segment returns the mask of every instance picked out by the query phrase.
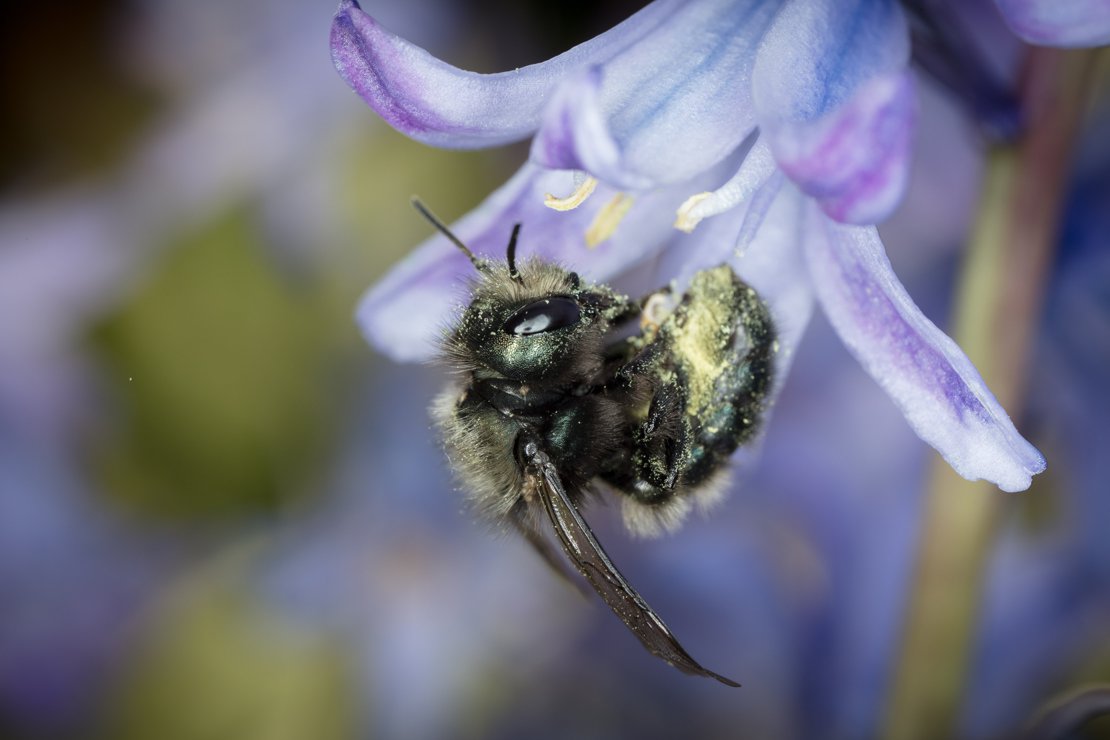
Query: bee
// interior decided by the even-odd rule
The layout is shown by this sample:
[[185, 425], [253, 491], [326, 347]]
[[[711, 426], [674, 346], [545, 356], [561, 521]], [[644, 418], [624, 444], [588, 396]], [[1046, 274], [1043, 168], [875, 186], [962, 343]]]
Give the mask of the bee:
[[579, 511], [587, 496], [606, 488], [621, 500], [624, 523], [636, 535], [651, 535], [676, 528], [695, 504], [707, 504], [720, 495], [731, 454], [756, 434], [771, 394], [776, 346], [772, 319], [766, 302], [725, 264], [696, 273], [681, 297], [664, 288], [636, 301], [551, 262], [532, 258], [517, 264], [516, 249], [521, 224], [514, 225], [503, 262], [478, 257], [415, 197], [412, 205], [468, 257], [476, 271], [469, 304], [446, 333], [441, 353], [458, 378], [434, 403], [433, 414], [450, 461], [473, 508], [485, 519], [521, 534], [554, 570], [573, 582], [574, 576], [544, 532], [547, 521], [568, 561], [650, 652], [685, 673], [709, 677], [732, 687], [739, 684], [702, 666], [688, 654], [657, 614], [619, 572]]

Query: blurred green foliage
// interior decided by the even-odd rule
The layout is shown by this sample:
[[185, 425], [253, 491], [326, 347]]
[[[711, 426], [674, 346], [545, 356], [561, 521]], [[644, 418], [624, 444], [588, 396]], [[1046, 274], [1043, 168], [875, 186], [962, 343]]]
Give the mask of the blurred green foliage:
[[[355, 372], [364, 373], [372, 352], [360, 338], [351, 315], [360, 292], [432, 231], [398, 192], [420, 193], [448, 218], [467, 209], [506, 175], [502, 160], [466, 153], [448, 157], [387, 130], [378, 130], [342, 152], [333, 205], [346, 233], [357, 235], [355, 243], [320, 246], [311, 260], [280, 261], [253, 205], [237, 205], [173, 238], [165, 249], [153, 251], [150, 272], [136, 280], [133, 292], [91, 330], [92, 345], [106, 365], [106, 378], [117, 393], [109, 411], [89, 432], [88, 459], [110, 497], [134, 509], [172, 519], [211, 519], [271, 510], [317, 489], [310, 484], [338, 428]], [[464, 176], [474, 188], [459, 187]]]
[[318, 631], [307, 631], [281, 619], [245, 594], [251, 547], [247, 547], [216, 560], [176, 585], [153, 611], [128, 667], [119, 675], [102, 721], [101, 736], [117, 740], [324, 740], [355, 737], [355, 706], [350, 669], [339, 642]]
[[502, 185], [528, 155], [525, 145], [489, 151], [442, 151], [419, 144], [373, 120], [368, 120], [366, 135], [345, 150], [336, 206], [347, 223], [346, 233], [359, 235], [360, 240], [348, 262], [363, 262], [367, 271], [353, 275], [359, 291], [367, 288], [417, 245], [435, 234], [434, 230], [408, 203], [409, 196], [417, 195], [441, 217], [452, 222], [477, 206], [494, 190]]
[[327, 372], [334, 363], [338, 317], [331, 316], [322, 289], [279, 273], [266, 251], [248, 209], [238, 208], [182, 237], [128, 301], [93, 332], [120, 397], [119, 418], [105, 420], [92, 445], [93, 461], [111, 495], [138, 508], [175, 516], [211, 516], [275, 506], [302, 490], [307, 475], [325, 447], [336, 405], [340, 402]]

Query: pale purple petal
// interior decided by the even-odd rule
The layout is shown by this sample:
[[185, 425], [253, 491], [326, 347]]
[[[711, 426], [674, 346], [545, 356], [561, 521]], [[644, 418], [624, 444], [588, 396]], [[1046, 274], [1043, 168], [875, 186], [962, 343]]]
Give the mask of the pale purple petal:
[[[682, 291], [696, 272], [733, 260], [742, 255], [758, 233], [781, 187], [784, 177], [775, 167], [767, 148], [758, 139], [745, 155], [742, 164], [723, 186], [695, 204], [689, 213], [696, 213], [699, 207], [707, 204], [711, 206], [705, 213], [713, 217], [689, 230], [694, 236], [664, 257], [664, 274], [672, 276], [678, 289]], [[781, 255], [783, 269], [789, 269], [790, 261], [785, 255]], [[796, 233], [789, 238], [796, 240]]]
[[550, 167], [583, 169], [617, 188], [637, 190], [686, 180], [722, 160], [742, 143], [755, 126], [751, 96], [751, 72], [759, 42], [770, 26], [780, 3], [761, 0], [690, 0], [684, 3], [666, 3], [671, 15], [638, 43], [630, 45], [592, 71], [584, 71], [567, 79], [544, 113], [543, 123], [532, 148], [533, 161]]
[[331, 29], [332, 60], [342, 77], [367, 103], [393, 127], [415, 139], [430, 145], [451, 148], [475, 148], [495, 146], [528, 137], [540, 124], [542, 109], [559, 81], [568, 74], [610, 56], [654, 30], [669, 14], [674, 2], [653, 3], [614, 28], [546, 62], [496, 74], [480, 74], [459, 69], [385, 30], [352, 0], [341, 1]]
[[[503, 260], [513, 223], [522, 222], [517, 258], [537, 256], [567, 265], [590, 280], [605, 281], [651, 257], [681, 233], [671, 228], [674, 212], [688, 194], [727, 177], [739, 163], [734, 156], [690, 182], [655, 190], [635, 199], [631, 210], [610, 238], [594, 248], [587, 247], [585, 234], [601, 208], [618, 192], [603, 183], [582, 206], [563, 213], [544, 207], [544, 194], [570, 192], [575, 178], [572, 171], [548, 170], [529, 163], [471, 213], [452, 226], [452, 230], [477, 254]], [[434, 234], [365, 294], [357, 310], [357, 320], [370, 343], [398, 361], [423, 361], [435, 356], [437, 342], [455, 310], [466, 301], [466, 281], [475, 271], [464, 255], [439, 234]]]
[[460, 301], [459, 288], [467, 271], [473, 269], [462, 254], [444, 239], [434, 237], [424, 243], [364, 295], [356, 311], [356, 319], [368, 342], [381, 352], [400, 362], [421, 362], [435, 357], [438, 342], [452, 306]]
[[811, 278], [820, 304], [845, 345], [897, 404], [916, 433], [936, 449], [959, 474], [969, 479], [985, 479], [1010, 492], [1029, 487], [1032, 476], [1045, 468], [1044, 458], [1019, 433], [962, 350], [920, 312], [892, 271], [875, 228], [838, 225], [812, 207], [807, 215], [805, 252]]
[[782, 186], [784, 179], [781, 175], [767, 182], [749, 202], [741, 221], [740, 236], [744, 241], [729, 260], [738, 274], [756, 289], [772, 308], [778, 344], [776, 359], [776, 389], [785, 381], [792, 360], [813, 312], [814, 290], [805, 266], [805, 258], [802, 249], [805, 199], [794, 187]]
[[753, 74], [753, 98], [760, 127], [785, 173], [806, 193], [818, 200], [827, 214], [842, 222], [873, 223], [885, 217], [896, 206], [905, 188], [916, 109], [912, 82], [905, 70], [910, 55], [906, 20], [896, 2], [883, 0], [790, 0], [776, 19], [761, 48]]
[[785, 177], [781, 171], [776, 171], [753, 193], [747, 205], [745, 216], [738, 235], [735, 248], [738, 254], [743, 254], [758, 234], [762, 227], [769, 210], [773, 207], [787, 181]]
[[1018, 36], [1032, 44], [1063, 47], [1084, 47], [1110, 44], [1110, 0], [995, 0], [1008, 24]]
[[628, 188], [649, 188], [652, 182], [643, 176], [623, 172], [619, 147], [609, 131], [599, 100], [603, 69], [598, 66], [591, 66], [570, 77], [556, 91], [548, 106], [544, 125], [532, 142], [530, 157], [534, 163], [550, 168], [585, 171], [605, 182]]
[[781, 175], [769, 147], [757, 136], [752, 142], [741, 166], [729, 180], [714, 191], [695, 194], [683, 204], [677, 215], [675, 227], [686, 232], [693, 231], [702, 220], [728, 211], [745, 202], [763, 188], [771, 178]]

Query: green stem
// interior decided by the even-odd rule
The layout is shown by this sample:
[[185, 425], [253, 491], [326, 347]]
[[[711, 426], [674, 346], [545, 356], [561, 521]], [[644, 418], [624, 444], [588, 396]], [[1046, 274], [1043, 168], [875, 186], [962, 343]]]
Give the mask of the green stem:
[[[954, 337], [974, 362], [1004, 408], [1019, 418], [1024, 392], [1026, 363], [1039, 313], [1047, 268], [1057, 236], [1072, 147], [1084, 111], [1094, 53], [1038, 49], [1031, 51], [1023, 91], [1028, 129], [1016, 143], [994, 146], [988, 155], [978, 219], [972, 234], [954, 310], [956, 320]], [[955, 736], [975, 632], [985, 562], [990, 551], [996, 520], [1009, 498], [987, 483], [964, 481], [937, 456], [932, 467], [913, 591], [908, 604], [900, 662], [896, 669], [884, 736], [893, 740]]]

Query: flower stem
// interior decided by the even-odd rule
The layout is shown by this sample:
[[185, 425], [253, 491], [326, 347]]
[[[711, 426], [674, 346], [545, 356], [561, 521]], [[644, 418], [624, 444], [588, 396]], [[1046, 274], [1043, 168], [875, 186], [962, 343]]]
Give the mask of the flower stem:
[[[1024, 135], [1012, 143], [994, 145], [988, 154], [978, 218], [973, 230], [954, 309], [956, 340], [974, 362], [1004, 408], [1019, 417], [1025, 389], [1025, 368], [1040, 310], [1045, 279], [1057, 235], [1073, 145], [1087, 100], [1095, 53], [1037, 49], [1030, 51], [1022, 92], [1026, 128]], [[932, 464], [913, 591], [909, 599], [900, 658], [894, 677], [884, 736], [896, 740], [955, 736], [970, 662], [985, 565], [998, 516], [1010, 499], [987, 483], [963, 480], [938, 457]]]

